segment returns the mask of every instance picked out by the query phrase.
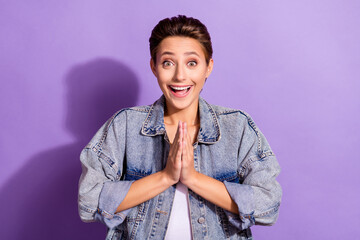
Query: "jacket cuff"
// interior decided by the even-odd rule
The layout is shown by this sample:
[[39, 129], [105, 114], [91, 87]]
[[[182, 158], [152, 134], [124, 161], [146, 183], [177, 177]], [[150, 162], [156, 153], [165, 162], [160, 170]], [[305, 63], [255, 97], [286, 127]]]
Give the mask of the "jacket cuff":
[[231, 197], [237, 205], [239, 213], [239, 215], [237, 215], [228, 211], [224, 210], [228, 218], [229, 222], [239, 230], [243, 230], [250, 227], [255, 224], [254, 212], [255, 206], [253, 195], [254, 195], [253, 190], [251, 186], [242, 184], [224, 181], [225, 186]]
[[117, 208], [121, 203], [124, 199], [129, 190], [131, 185], [135, 181], [108, 181], [110, 182], [105, 182], [101, 191], [99, 199], [99, 206], [97, 211], [95, 215], [95, 219], [104, 223], [110, 229], [115, 227], [121, 224], [125, 219], [128, 214], [132, 208], [116, 213], [115, 213]]

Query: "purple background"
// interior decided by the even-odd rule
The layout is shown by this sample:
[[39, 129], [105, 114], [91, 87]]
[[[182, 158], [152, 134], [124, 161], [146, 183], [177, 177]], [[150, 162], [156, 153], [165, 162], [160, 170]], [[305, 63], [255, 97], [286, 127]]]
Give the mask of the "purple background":
[[360, 206], [359, 175], [360, 111], [360, 1], [333, 0], [305, 1], [208, 1], [107, 1], [30, 1], [2, 1], [0, 9], [0, 94], [1, 120], [0, 148], [1, 152], [0, 185], [0, 239], [105, 239], [105, 227], [99, 223], [87, 224], [81, 222], [77, 213], [77, 184], [81, 171], [78, 157], [81, 150], [98, 128], [118, 109], [128, 106], [150, 104], [162, 94], [149, 67], [148, 39], [152, 29], [160, 19], [180, 14], [197, 17], [207, 25], [213, 40], [215, 67], [201, 95], [211, 103], [242, 109], [250, 113], [270, 143], [282, 168], [279, 179], [284, 191], [278, 223], [272, 227], [252, 227], [255, 239], [353, 239], [360, 234]]

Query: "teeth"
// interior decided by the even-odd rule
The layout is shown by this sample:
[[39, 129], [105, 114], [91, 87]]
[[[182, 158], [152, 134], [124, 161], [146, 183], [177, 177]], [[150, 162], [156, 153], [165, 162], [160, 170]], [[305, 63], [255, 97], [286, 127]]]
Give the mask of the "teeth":
[[190, 87], [191, 86], [185, 87], [175, 87], [171, 86], [172, 89], [180, 91], [183, 90], [189, 89]]

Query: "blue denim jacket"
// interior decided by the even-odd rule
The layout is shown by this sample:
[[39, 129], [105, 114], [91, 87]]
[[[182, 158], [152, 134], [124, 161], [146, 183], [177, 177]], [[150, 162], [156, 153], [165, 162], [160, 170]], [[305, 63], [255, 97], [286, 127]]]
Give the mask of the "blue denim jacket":
[[[123, 200], [129, 189], [131, 184], [136, 180], [161, 170], [165, 167], [170, 146], [166, 133], [163, 117], [164, 113], [165, 98], [163, 96], [152, 105], [128, 108], [120, 111], [104, 124], [81, 153], [82, 173], [79, 184], [79, 213], [82, 220], [88, 222], [97, 220], [103, 222], [108, 228], [107, 239], [164, 239], [175, 193], [175, 185], [153, 198], [137, 206], [119, 213], [115, 213], [116, 209]], [[277, 220], [282, 192], [280, 185], [275, 179], [281, 170], [278, 163], [268, 143], [249, 115], [241, 111], [208, 104], [205, 100], [200, 97], [199, 102], [200, 126], [197, 141], [194, 145], [194, 166], [197, 171], [223, 182], [232, 198], [238, 206], [239, 214], [233, 214], [209, 202], [189, 189], [190, 216], [193, 239], [252, 239], [250, 228], [253, 224], [272, 225]]]

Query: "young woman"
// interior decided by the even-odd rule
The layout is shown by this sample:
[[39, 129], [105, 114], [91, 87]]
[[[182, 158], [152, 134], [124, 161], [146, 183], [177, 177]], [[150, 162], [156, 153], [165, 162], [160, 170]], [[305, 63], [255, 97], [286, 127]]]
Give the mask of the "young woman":
[[79, 186], [79, 210], [82, 221], [102, 221], [109, 229], [107, 239], [252, 239], [250, 228], [253, 224], [272, 225], [276, 221], [282, 193], [280, 185], [275, 179], [280, 170], [278, 163], [266, 139], [248, 115], [242, 111], [208, 104], [200, 95], [202, 89], [213, 68], [211, 39], [206, 28], [199, 20], [180, 15], [169, 19], [164, 19], [155, 26], [150, 37], [151, 69], [157, 79], [163, 94], [153, 105], [136, 107], [121, 110], [107, 121], [81, 153], [81, 160], [83, 169]]

